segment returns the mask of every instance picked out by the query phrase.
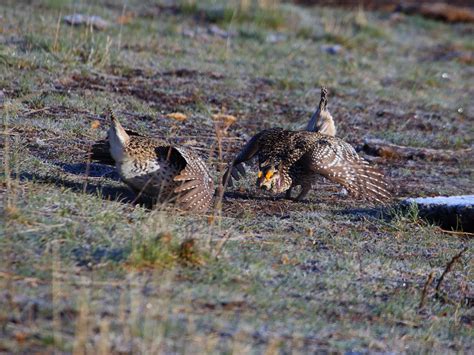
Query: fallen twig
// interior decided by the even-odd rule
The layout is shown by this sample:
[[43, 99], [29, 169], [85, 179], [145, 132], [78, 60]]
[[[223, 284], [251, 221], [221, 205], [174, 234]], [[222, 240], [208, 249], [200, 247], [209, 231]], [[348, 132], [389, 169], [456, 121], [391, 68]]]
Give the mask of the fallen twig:
[[47, 111], [51, 108], [49, 107], [44, 107], [40, 109], [36, 109], [25, 112], [24, 115], [27, 116], [41, 112]]
[[426, 299], [427, 293], [429, 287], [432, 283], [434, 278], [434, 271], [432, 271], [429, 275], [424, 285], [419, 304], [418, 309], [422, 309], [424, 307]]
[[221, 237], [221, 239], [218, 243], [215, 250], [215, 255], [213, 256], [217, 259], [220, 254], [224, 246], [229, 239], [230, 237], [230, 233], [226, 233], [222, 239]]
[[17, 136], [21, 135], [18, 133], [14, 133], [10, 131], [3, 131], [5, 132], [0, 132], [0, 135], [16, 136]]
[[389, 159], [420, 159], [430, 161], [456, 161], [461, 157], [470, 153], [474, 150], [470, 148], [455, 150], [437, 149], [402, 146], [390, 143], [380, 139], [365, 139], [362, 148], [367, 154], [378, 156]]
[[34, 277], [27, 277], [16, 274], [10, 272], [0, 271], [0, 278], [9, 279], [16, 281], [20, 280], [33, 285], [46, 283], [44, 281]]
[[439, 291], [443, 281], [446, 274], [450, 272], [453, 266], [462, 256], [468, 249], [466, 246], [465, 248], [461, 250], [458, 254], [454, 256], [446, 266], [445, 269], [442, 274], [438, 281], [435, 289], [436, 291], [436, 297], [439, 297]]
[[467, 6], [458, 6], [450, 4], [447, 2], [421, 3], [413, 3], [406, 4], [402, 3], [398, 5], [396, 9], [401, 12], [408, 14], [413, 14], [420, 15], [427, 18], [453, 23], [460, 22], [474, 22], [474, 11]]
[[461, 231], [452, 231], [446, 230], [440, 227], [436, 228], [441, 232], [444, 233], [457, 235], [464, 236], [474, 236], [474, 233], [467, 232]]

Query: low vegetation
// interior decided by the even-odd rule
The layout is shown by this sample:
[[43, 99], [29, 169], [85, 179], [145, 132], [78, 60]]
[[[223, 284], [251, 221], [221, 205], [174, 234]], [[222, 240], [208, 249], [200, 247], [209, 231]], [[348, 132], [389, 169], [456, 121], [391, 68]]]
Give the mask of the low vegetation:
[[[2, 111], [0, 194], [1, 198], [0, 251], [0, 352], [176, 352], [185, 353], [208, 352], [243, 353], [253, 350], [260, 353], [329, 351], [418, 352], [472, 352], [473, 317], [472, 236], [461, 231], [445, 231], [420, 219], [415, 208], [399, 210], [396, 201], [409, 196], [473, 193], [472, 157], [465, 156], [449, 161], [405, 160], [367, 156], [385, 172], [394, 185], [394, 205], [379, 207], [342, 195], [339, 187], [320, 180], [305, 202], [292, 202], [255, 190], [255, 169], [249, 168], [249, 178], [227, 192], [219, 206], [204, 216], [193, 216], [138, 201], [120, 181], [113, 168], [88, 161], [87, 154], [93, 142], [104, 137], [109, 123], [103, 114], [110, 103], [126, 128], [168, 139], [193, 148], [210, 164], [217, 183], [226, 161], [259, 129], [274, 126], [302, 129], [318, 101], [320, 85], [329, 87], [329, 108], [338, 124], [338, 135], [358, 148], [366, 137], [382, 138], [394, 144], [453, 150], [469, 148], [473, 145], [472, 61], [467, 60], [473, 48], [471, 24], [450, 25], [417, 17], [339, 8], [307, 7], [273, 1], [206, 2], [185, 1], [172, 5], [151, 1], [103, 2], [53, 0], [41, 2], [9, 1], [0, 3], [0, 79]], [[61, 17], [75, 13], [99, 15], [111, 23], [102, 32], [89, 26], [67, 26]], [[226, 126], [218, 125], [215, 115], [231, 115], [237, 119]]]

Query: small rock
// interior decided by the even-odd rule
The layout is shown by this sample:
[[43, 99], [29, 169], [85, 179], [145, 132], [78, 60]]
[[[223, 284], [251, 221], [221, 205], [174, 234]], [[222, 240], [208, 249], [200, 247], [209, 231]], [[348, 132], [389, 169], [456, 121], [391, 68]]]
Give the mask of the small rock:
[[398, 12], [393, 12], [389, 17], [389, 21], [391, 24], [395, 24], [400, 23], [406, 20], [406, 16], [402, 13]]
[[208, 27], [208, 31], [211, 35], [220, 37], [225, 38], [234, 37], [236, 34], [234, 32], [226, 31], [222, 29], [216, 25], [212, 25]]
[[196, 34], [195, 31], [192, 30], [188, 28], [186, 28], [182, 30], [181, 33], [184, 37], [187, 37], [194, 38]]
[[46, 144], [46, 143], [43, 139], [37, 138], [35, 140], [37, 145], [40, 146], [45, 146]]
[[105, 20], [100, 16], [92, 15], [93, 16], [78, 14], [74, 14], [63, 17], [63, 21], [67, 24], [73, 26], [77, 26], [82, 25], [91, 26], [97, 30], [103, 30], [109, 27], [109, 22]]
[[275, 43], [282, 42], [286, 41], [287, 37], [287, 36], [281, 33], [272, 33], [267, 35], [266, 40], [267, 43]]
[[332, 45], [323, 45], [321, 46], [321, 50], [329, 54], [333, 55], [337, 55], [341, 53], [343, 49], [344, 48], [340, 45], [336, 44]]
[[397, 80], [392, 77], [385, 77], [380, 80], [380, 84], [383, 86], [389, 86], [393, 85], [397, 83]]

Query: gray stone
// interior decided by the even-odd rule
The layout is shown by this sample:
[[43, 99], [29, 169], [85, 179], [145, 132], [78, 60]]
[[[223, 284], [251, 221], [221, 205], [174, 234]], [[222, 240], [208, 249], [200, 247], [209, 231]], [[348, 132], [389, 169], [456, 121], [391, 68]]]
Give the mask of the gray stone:
[[323, 45], [321, 46], [321, 50], [329, 54], [333, 55], [337, 55], [341, 53], [343, 49], [344, 48], [340, 45], [336, 44], [331, 44], [333, 45]]
[[287, 36], [285, 34], [279, 33], [271, 33], [267, 35], [266, 40], [267, 43], [272, 43], [272, 44], [286, 41], [287, 40]]
[[91, 26], [98, 30], [103, 30], [109, 27], [110, 23], [99, 16], [93, 15], [74, 14], [72, 15], [68, 15], [63, 17], [63, 21], [69, 25], [73, 26], [77, 26], [82, 25]]

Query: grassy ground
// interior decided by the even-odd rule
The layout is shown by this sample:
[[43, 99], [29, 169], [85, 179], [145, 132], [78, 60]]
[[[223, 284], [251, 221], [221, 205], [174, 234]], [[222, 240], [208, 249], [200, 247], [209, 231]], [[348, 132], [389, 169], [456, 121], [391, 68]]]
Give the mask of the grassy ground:
[[[304, 8], [287, 4], [247, 9], [247, 1], [225, 5], [187, 2], [173, 6], [146, 2], [80, 2], [53, 0], [39, 2], [9, 1], [0, 3], [0, 82], [4, 93], [2, 147], [0, 257], [0, 352], [56, 351], [61, 352], [168, 352], [281, 353], [314, 351], [435, 352], [472, 352], [474, 290], [472, 263], [472, 238], [444, 231], [419, 219], [416, 210], [382, 213], [368, 204], [340, 195], [338, 186], [321, 181], [304, 204], [267, 196], [253, 187], [254, 175], [227, 194], [221, 210], [212, 211], [206, 216], [187, 216], [137, 203], [110, 167], [87, 163], [86, 154], [92, 142], [105, 136], [107, 122], [103, 115], [106, 104], [112, 104], [125, 126], [193, 147], [211, 164], [216, 180], [222, 169], [212, 114], [227, 113], [238, 118], [221, 139], [225, 162], [257, 130], [276, 125], [296, 129], [303, 128], [319, 98], [320, 85], [330, 88], [330, 109], [336, 118], [340, 136], [357, 146], [366, 137], [379, 137], [398, 144], [434, 148], [464, 149], [473, 146], [473, 25], [448, 25], [419, 18], [327, 8]], [[473, 193], [472, 157], [461, 157], [454, 162], [398, 161], [370, 157], [394, 183], [395, 197]], [[76, 12], [100, 15], [113, 23], [105, 32], [64, 25], [60, 17]], [[434, 289], [451, 258], [468, 248], [444, 278], [437, 297]], [[189, 119], [179, 123], [165, 115], [182, 111]], [[327, 54], [322, 45], [342, 45], [340, 54]], [[434, 281], [422, 291], [431, 273]]]

